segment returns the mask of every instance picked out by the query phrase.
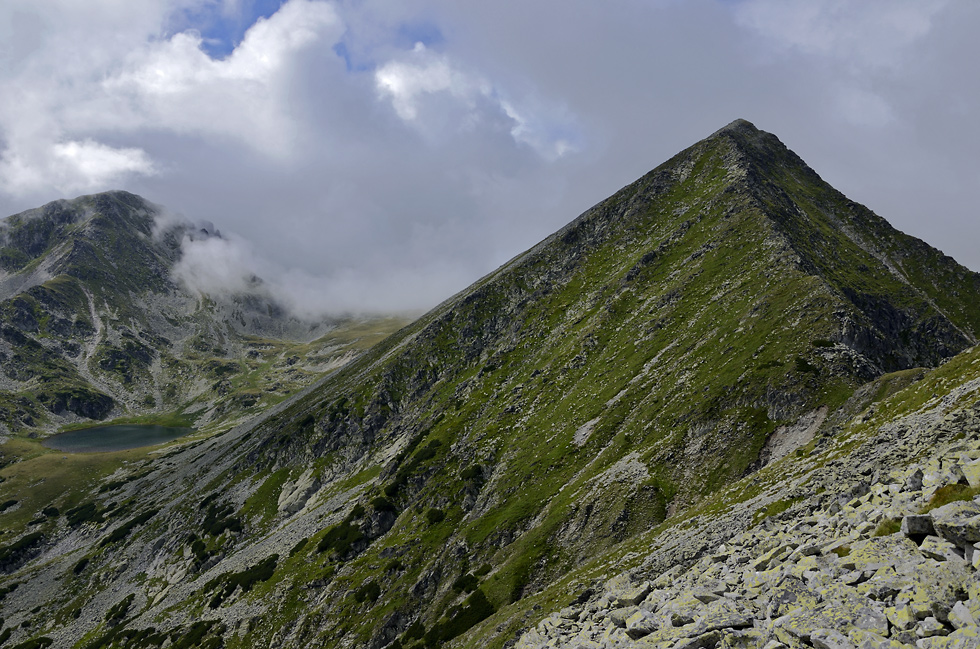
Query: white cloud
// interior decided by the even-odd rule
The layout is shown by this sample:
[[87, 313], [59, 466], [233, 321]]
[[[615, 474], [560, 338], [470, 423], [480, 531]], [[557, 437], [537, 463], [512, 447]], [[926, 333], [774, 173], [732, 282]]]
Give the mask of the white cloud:
[[[0, 48], [0, 60], [13, 64], [0, 73], [0, 171], [0, 190], [17, 197], [51, 190], [61, 193], [107, 189], [135, 175], [152, 175], [157, 169], [145, 147], [112, 146], [102, 138], [111, 133], [114, 138], [149, 131], [233, 140], [267, 155], [287, 157], [299, 134], [289, 101], [289, 78], [296, 56], [315, 42], [333, 43], [344, 27], [332, 5], [318, 0], [290, 0], [268, 19], [258, 19], [229, 57], [213, 61], [203, 49], [201, 35], [188, 30], [163, 39], [157, 35], [170, 14], [195, 4], [190, 0], [130, 4], [105, 0], [84, 5], [91, 15], [81, 15], [67, 2], [51, 2], [0, 8], [0, 32], [14, 39], [17, 24], [29, 25], [38, 46]], [[236, 3], [227, 3], [225, 10], [237, 11]], [[124, 26], [116, 13], [132, 21]]]
[[116, 148], [88, 139], [82, 141], [70, 141], [52, 144], [39, 151], [6, 151], [0, 158], [0, 190], [12, 194], [25, 193], [52, 186], [66, 195], [99, 190], [119, 177], [129, 174], [152, 175], [156, 171], [146, 152], [138, 148]]
[[259, 276], [261, 263], [250, 243], [236, 237], [230, 238], [223, 237], [193, 238], [185, 236], [182, 243], [182, 257], [174, 269], [174, 276], [191, 290], [201, 294], [212, 295], [242, 292], [250, 288], [253, 278]]
[[844, 61], [858, 68], [899, 68], [903, 62], [906, 48], [929, 32], [935, 15], [947, 4], [947, 0], [812, 0], [804, 2], [787, 2], [783, 0], [746, 0], [737, 5], [736, 12], [739, 22], [785, 47], [795, 49], [805, 54], [828, 57]]
[[[569, 116], [562, 111], [548, 110], [540, 106], [528, 109], [505, 97], [505, 93], [480, 74], [466, 70], [447, 56], [432, 51], [418, 42], [412, 50], [401, 58], [389, 61], [375, 70], [375, 83], [380, 95], [389, 99], [398, 116], [423, 131], [435, 130], [443, 134], [447, 126], [463, 129], [471, 129], [482, 123], [491, 123], [502, 118], [508, 122], [507, 130], [515, 142], [529, 146], [547, 160], [554, 160], [576, 150], [570, 138], [553, 133], [573, 130]], [[443, 101], [443, 106], [430, 107], [433, 114], [431, 130], [422, 114], [427, 101]], [[451, 113], [453, 107], [460, 108], [455, 124], [446, 124], [447, 102]]]
[[226, 59], [214, 60], [203, 50], [201, 36], [195, 32], [183, 32], [134, 52], [128, 58], [124, 69], [101, 83], [105, 101], [118, 110], [113, 118], [117, 127], [166, 129], [178, 133], [191, 133], [206, 136], [226, 136], [260, 149], [265, 154], [287, 156], [296, 135], [296, 126], [289, 109], [285, 84], [294, 56], [305, 47], [320, 41], [332, 44], [344, 27], [331, 4], [309, 0], [290, 0], [268, 19], [260, 19], [246, 33], [242, 41]]
[[408, 59], [403, 61], [390, 61], [378, 69], [375, 74], [377, 85], [382, 94], [389, 96], [396, 111], [403, 120], [409, 121], [417, 119], [419, 110], [418, 103], [423, 95], [444, 92], [474, 108], [474, 99], [479, 96], [490, 96], [493, 87], [480, 77], [469, 75], [454, 67], [445, 56], [432, 53], [421, 43], [417, 43]]

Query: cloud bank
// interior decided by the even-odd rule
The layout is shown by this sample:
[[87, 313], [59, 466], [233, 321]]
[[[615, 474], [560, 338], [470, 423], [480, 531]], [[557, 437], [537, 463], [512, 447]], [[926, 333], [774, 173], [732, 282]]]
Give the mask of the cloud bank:
[[802, 4], [763, 0], [711, 0], [599, 3], [583, 0], [480, 3], [365, 0], [148, 0], [130, 4], [113, 0], [11, 0], [0, 5], [0, 214], [9, 214], [58, 198], [115, 188], [128, 189], [197, 221], [212, 220], [227, 236], [190, 244], [183, 265], [215, 286], [258, 274], [302, 312], [426, 308], [464, 287], [673, 154], [739, 116], [777, 134], [831, 183], [905, 230], [980, 269], [980, 254], [972, 244], [980, 235], [973, 193], [980, 182], [978, 114], [980, 89], [968, 81], [980, 50], [971, 27], [980, 24], [980, 6], [966, 0], [816, 0]]

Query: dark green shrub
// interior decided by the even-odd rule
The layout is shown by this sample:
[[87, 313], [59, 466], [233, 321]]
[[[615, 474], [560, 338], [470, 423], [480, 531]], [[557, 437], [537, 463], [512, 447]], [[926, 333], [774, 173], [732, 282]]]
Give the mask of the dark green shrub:
[[68, 522], [73, 528], [87, 522], [100, 523], [104, 521], [104, 512], [99, 510], [98, 506], [93, 502], [88, 502], [71, 509], [67, 511], [65, 515]]
[[479, 580], [473, 574], [467, 573], [459, 577], [453, 582], [452, 587], [455, 592], [472, 592], [479, 586]]
[[0, 565], [8, 561], [15, 558], [22, 553], [29, 549], [43, 538], [43, 533], [39, 532], [35, 532], [25, 536], [11, 544], [6, 546], [0, 547]]
[[258, 564], [246, 570], [235, 573], [225, 573], [205, 584], [205, 592], [219, 587], [220, 589], [209, 603], [209, 608], [217, 608], [223, 600], [233, 594], [237, 588], [241, 588], [243, 593], [249, 592], [256, 583], [267, 581], [273, 576], [278, 563], [279, 555], [274, 553]]
[[[20, 583], [19, 582], [15, 582], [0, 588], [0, 602], [10, 593], [14, 591], [19, 587]], [[2, 626], [1, 622], [0, 626]]]
[[329, 529], [317, 546], [317, 553], [323, 553], [331, 550], [336, 552], [338, 556], [342, 556], [348, 552], [353, 544], [363, 538], [363, 533], [359, 527], [346, 520], [341, 523]]
[[371, 505], [377, 512], [395, 512], [398, 510], [391, 501], [384, 497], [379, 496], [371, 500]]
[[421, 621], [414, 621], [402, 635], [402, 639], [408, 641], [423, 638], [426, 632], [425, 628]]
[[290, 557], [294, 556], [300, 552], [305, 548], [308, 543], [309, 539], [304, 537], [294, 545], [290, 552]]
[[381, 593], [380, 586], [375, 581], [371, 580], [359, 588], [354, 595], [356, 601], [361, 602], [367, 601], [374, 602], [378, 599]]
[[795, 360], [795, 367], [797, 372], [803, 373], [807, 373], [818, 374], [819, 372], [818, 368], [811, 364], [804, 358], [798, 356]]
[[10, 499], [0, 504], [0, 513], [1, 513], [12, 507], [18, 503], [18, 501], [14, 499]]
[[105, 616], [105, 620], [110, 623], [123, 619], [128, 611], [130, 606], [135, 598], [135, 594], [131, 593], [122, 600], [108, 610]]
[[50, 637], [41, 637], [26, 641], [11, 648], [13, 649], [42, 649], [51, 645], [53, 641]]
[[440, 509], [436, 508], [430, 508], [426, 511], [425, 516], [429, 524], [432, 525], [439, 523], [445, 519], [445, 512]]
[[107, 538], [103, 540], [100, 546], [105, 546], [117, 541], [121, 540], [128, 536], [131, 531], [136, 527], [143, 524], [158, 513], [159, 509], [152, 509], [137, 516], [115, 529]]
[[85, 557], [78, 561], [73, 567], [72, 572], [76, 575], [80, 574], [88, 565], [90, 561], [89, 558]]
[[424, 636], [426, 647], [437, 647], [457, 637], [494, 613], [496, 609], [481, 590], [477, 589], [468, 597], [463, 606], [454, 610], [449, 617], [443, 618], [429, 631]]
[[57, 507], [47, 507], [42, 510], [42, 514], [49, 518], [59, 517], [60, 513]]
[[488, 563], [484, 563], [473, 573], [478, 577], [483, 577], [490, 573], [492, 569], [491, 565]]
[[227, 530], [234, 532], [242, 532], [241, 520], [233, 515], [233, 508], [229, 505], [220, 506], [210, 505], [201, 528], [205, 534], [217, 537]]
[[463, 470], [460, 474], [461, 478], [466, 481], [473, 481], [482, 478], [482, 468], [479, 464], [474, 464]]

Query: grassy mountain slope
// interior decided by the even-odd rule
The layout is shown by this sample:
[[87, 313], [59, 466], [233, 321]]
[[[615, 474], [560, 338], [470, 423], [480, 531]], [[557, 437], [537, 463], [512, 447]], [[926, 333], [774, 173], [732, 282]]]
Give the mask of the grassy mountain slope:
[[[889, 371], [934, 364], [970, 346], [977, 334], [978, 277], [833, 191], [775, 138], [740, 120], [690, 148], [583, 214], [565, 228], [316, 385], [244, 426], [155, 462], [146, 459], [113, 477], [114, 490], [73, 493], [54, 503], [64, 512], [86, 505], [92, 517], [76, 523], [60, 515], [36, 524], [36, 537], [6, 560], [20, 587], [8, 596], [23, 620], [42, 598], [47, 609], [33, 613], [34, 627], [68, 646], [146, 646], [164, 630], [179, 642], [197, 632], [227, 646], [434, 646], [486, 637], [499, 646], [533, 610], [526, 602], [555, 602], [562, 577], [626, 546], [642, 550], [634, 541], [798, 447], [838, 435], [857, 388]], [[26, 528], [16, 528], [3, 539], [30, 538]]]
[[[229, 296], [203, 296], [190, 293], [173, 275], [185, 238], [215, 236], [184, 223], [159, 221], [159, 209], [137, 196], [123, 192], [110, 192], [51, 204], [0, 221], [0, 407], [0, 432], [31, 433], [123, 416], [183, 413], [183, 422], [214, 423], [268, 407], [393, 330], [398, 322], [303, 322], [289, 315], [257, 280], [251, 291]], [[341, 341], [362, 337], [367, 327], [379, 329], [352, 349]]]

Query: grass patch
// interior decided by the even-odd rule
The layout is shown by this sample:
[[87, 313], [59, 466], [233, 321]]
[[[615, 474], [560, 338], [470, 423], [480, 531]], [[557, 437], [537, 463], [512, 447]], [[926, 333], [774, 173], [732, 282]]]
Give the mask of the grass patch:
[[897, 519], [886, 519], [879, 524], [874, 533], [874, 536], [879, 537], [892, 535], [901, 531], [901, 520]]
[[788, 510], [796, 503], [801, 500], [798, 498], [775, 501], [756, 511], [753, 517], [752, 525], [755, 525], [767, 518], [776, 516]]
[[929, 501], [920, 513], [924, 514], [950, 503], [958, 501], [967, 501], [971, 500], [980, 493], [980, 488], [970, 487], [969, 485], [955, 484], [951, 484], [938, 488]]

